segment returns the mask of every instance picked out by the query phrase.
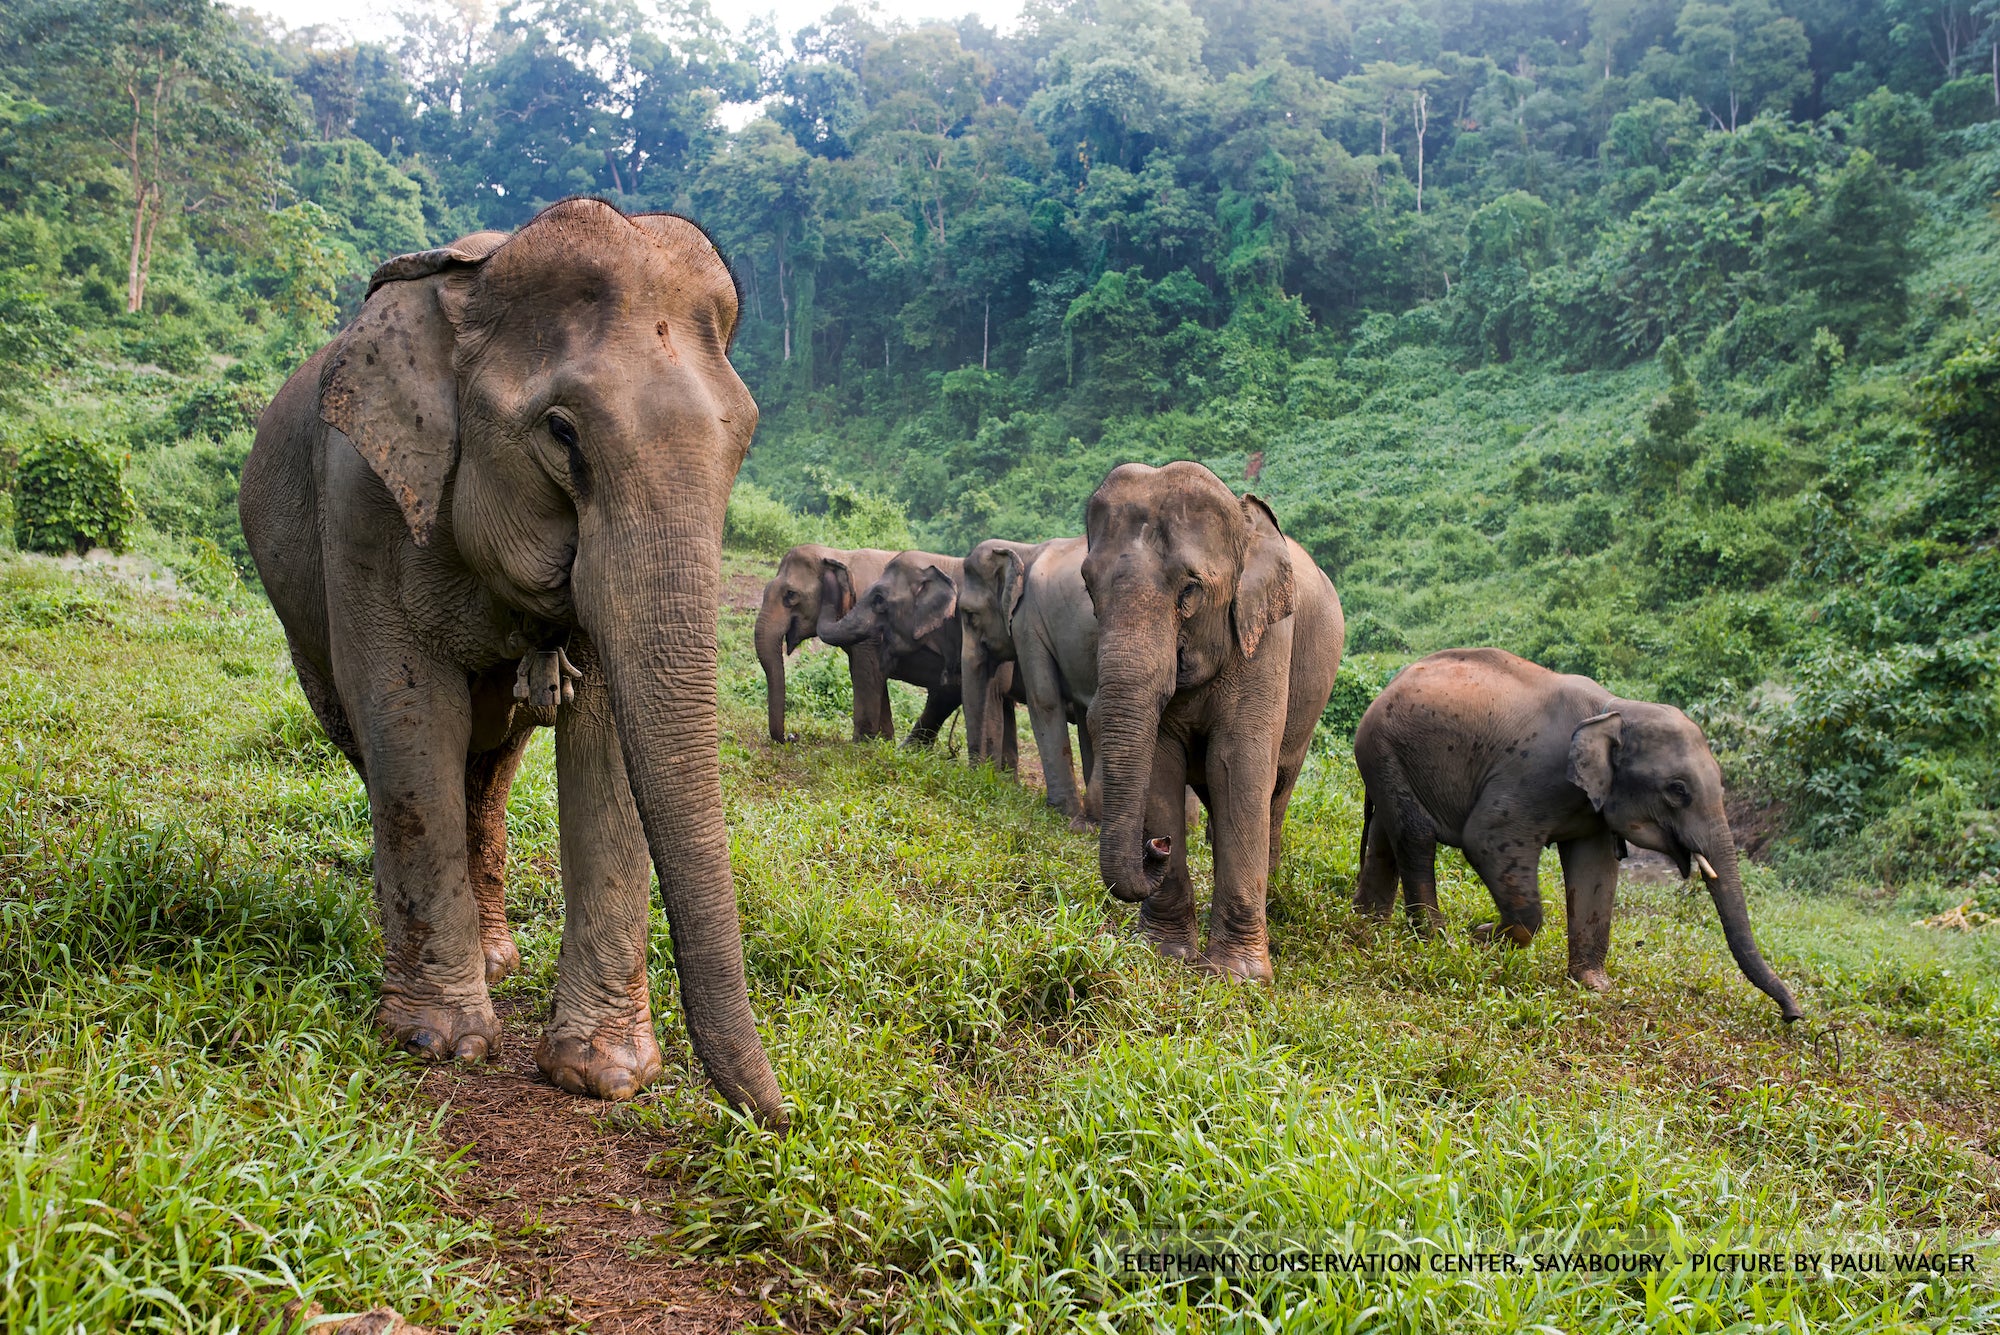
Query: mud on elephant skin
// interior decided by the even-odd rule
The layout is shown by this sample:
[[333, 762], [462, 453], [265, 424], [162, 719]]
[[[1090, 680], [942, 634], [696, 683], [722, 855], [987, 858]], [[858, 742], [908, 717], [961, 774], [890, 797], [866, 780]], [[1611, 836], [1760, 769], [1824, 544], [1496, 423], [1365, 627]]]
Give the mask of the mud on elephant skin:
[[500, 1041], [487, 981], [515, 961], [502, 903], [506, 792], [530, 728], [554, 722], [565, 919], [553, 1010], [535, 1058], [552, 1082], [580, 1094], [627, 1098], [660, 1072], [646, 969], [651, 870], [657, 868], [692, 1046], [719, 1093], [773, 1125], [786, 1116], [749, 1004], [720, 787], [715, 693], [721, 537], [726, 499], [757, 422], [757, 408], [726, 357], [739, 312], [728, 267], [699, 227], [674, 215], [625, 215], [599, 200], [569, 200], [547, 208], [513, 236], [487, 232], [382, 265], [355, 320], [292, 375], [262, 415], [239, 493], [244, 534], [286, 634], [302, 689], [327, 732], [362, 774], [371, 807], [375, 889], [387, 947], [379, 1022], [392, 1039], [430, 1057], [481, 1058]]
[[[991, 539], [976, 545], [966, 558], [958, 605], [963, 637], [963, 669], [968, 733], [987, 734], [985, 701], [995, 676], [1012, 663], [1016, 695], [1024, 701], [1044, 773], [1049, 804], [1070, 815], [1073, 829], [1081, 831], [1098, 818], [1094, 748], [1087, 713], [1096, 693], [1097, 625], [1080, 569], [1087, 550], [1087, 539], [1077, 537], [1030, 544]], [[1077, 725], [1085, 787], [1079, 790], [1069, 742], [1069, 725]]]
[[1355, 755], [1365, 787], [1364, 826], [1356, 905], [1363, 912], [1385, 917], [1393, 906], [1399, 879], [1410, 918], [1425, 932], [1440, 924], [1435, 885], [1435, 850], [1439, 842], [1460, 848], [1493, 896], [1501, 920], [1481, 935], [1527, 945], [1543, 922], [1537, 871], [1542, 848], [1558, 847], [1566, 888], [1569, 976], [1588, 988], [1603, 992], [1618, 869], [1625, 842], [1663, 853], [1687, 876], [1698, 870], [1717, 909], [1732, 956], [1747, 979], [1777, 1002], [1786, 1022], [1802, 1018], [1795, 999], [1760, 954], [1749, 926], [1735, 842], [1725, 813], [1721, 772], [1698, 726], [1671, 706], [1616, 698], [1589, 677], [1559, 674], [1497, 648], [1442, 650], [1400, 672], [1364, 714], [1355, 734]]
[[[790, 549], [781, 560], [776, 574], [766, 585], [754, 628], [754, 647], [766, 680], [768, 733], [775, 743], [793, 740], [786, 730], [786, 659], [802, 642], [817, 637], [823, 617], [836, 621], [853, 609], [856, 585], [864, 589], [878, 578], [895, 554], [882, 549], [838, 549], [806, 543]], [[875, 642], [864, 640], [846, 648], [853, 694], [853, 736], [856, 741], [894, 736], [886, 677]], [[835, 563], [845, 575], [829, 581], [829, 562]], [[829, 591], [838, 600], [831, 608], [822, 604]]]
[[[1100, 873], [1114, 896], [1141, 904], [1140, 930], [1161, 952], [1234, 977], [1268, 981], [1272, 975], [1264, 902], [1280, 853], [1285, 812], [1340, 664], [1345, 624], [1336, 590], [1302, 547], [1284, 536], [1268, 506], [1252, 495], [1239, 498], [1206, 467], [1181, 461], [1159, 469], [1130, 463], [1113, 470], [1089, 500], [1084, 578], [1098, 626], [1097, 693], [1089, 714], [1102, 790]], [[1200, 944], [1188, 867], [1184, 787], [1191, 787], [1208, 812], [1215, 869], [1207, 946]]]
[[[862, 585], [855, 571], [833, 558], [824, 562], [820, 639], [836, 647], [874, 646], [887, 676], [927, 691], [927, 701], [904, 744], [931, 746], [963, 700], [962, 633], [957, 613], [958, 592], [963, 576], [963, 559], [919, 551], [898, 552], [874, 581]], [[988, 684], [988, 707], [1004, 713], [1004, 723], [993, 729], [1003, 750], [994, 758], [1012, 767], [1012, 702], [1005, 698], [1012, 685], [1011, 672]], [[984, 757], [981, 737], [972, 735], [968, 726], [969, 749], [976, 760]], [[848, 608], [836, 619], [832, 609]]]

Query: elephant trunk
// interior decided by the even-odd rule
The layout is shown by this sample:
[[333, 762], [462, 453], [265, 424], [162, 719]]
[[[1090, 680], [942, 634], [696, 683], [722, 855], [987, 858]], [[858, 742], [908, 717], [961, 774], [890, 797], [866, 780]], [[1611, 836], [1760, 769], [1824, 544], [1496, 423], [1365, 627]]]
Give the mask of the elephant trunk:
[[[1107, 626], [1101, 636], [1099, 689], [1090, 711], [1101, 788], [1100, 873], [1111, 894], [1126, 902], [1140, 902], [1150, 897], [1164, 880], [1173, 851], [1166, 838], [1146, 839], [1145, 819], [1163, 709], [1171, 697], [1174, 674], [1171, 634], [1119, 633]], [[1164, 638], [1168, 647], [1164, 653], [1155, 641]]]
[[962, 705], [970, 760], [975, 763], [989, 759], [998, 762], [999, 758], [987, 733], [989, 723], [988, 696], [993, 667], [992, 656], [978, 636], [966, 633], [962, 638], [961, 655]]
[[[661, 886], [689, 1037], [711, 1083], [732, 1105], [751, 1112], [766, 1126], [782, 1129], [787, 1121], [781, 1095], [758, 1034], [747, 993], [742, 937], [718, 772], [717, 631], [722, 505], [673, 496], [635, 498], [607, 516], [608, 504], [584, 513], [574, 576], [580, 625], [595, 643], [603, 662], [631, 788]], [[713, 492], [726, 496], [726, 479]]]
[[1703, 877], [1722, 923], [1729, 949], [1740, 970], [1747, 979], [1779, 1004], [1784, 1020], [1790, 1024], [1804, 1017], [1790, 991], [1761, 956], [1750, 927], [1734, 841], [1725, 818], [1716, 824], [1721, 836], [1713, 845], [1716, 875]]
[[857, 607], [844, 616], [837, 616], [828, 609], [828, 600], [822, 598], [822, 608], [816, 629], [817, 638], [832, 646], [851, 649], [870, 638], [876, 628], [865, 609]]
[[754, 642], [756, 655], [766, 678], [768, 731], [772, 741], [781, 743], [786, 740], [786, 637], [790, 616], [782, 601], [782, 592], [774, 582], [767, 590], [754, 626]]

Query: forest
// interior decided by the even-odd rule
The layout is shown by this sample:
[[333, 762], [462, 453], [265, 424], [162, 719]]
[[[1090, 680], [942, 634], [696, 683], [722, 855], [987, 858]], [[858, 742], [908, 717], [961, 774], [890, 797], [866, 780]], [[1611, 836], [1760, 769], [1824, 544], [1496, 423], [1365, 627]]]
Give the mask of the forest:
[[1118, 460], [1196, 458], [1265, 495], [1338, 583], [1355, 624], [1353, 692], [1419, 651], [1484, 642], [1696, 710], [1778, 818], [1781, 852], [1818, 880], [1977, 882], [1991, 899], [2000, 864], [1995, 755], [1995, 388], [2000, 382], [1993, 194], [2000, 185], [2000, 10], [1955, 1], [1363, 4], [1135, 0], [1036, 6], [1007, 34], [968, 19], [904, 29], [843, 6], [796, 34], [727, 27], [702, 0], [412, 10], [395, 45], [353, 45], [198, 1], [9, 3], [0, 72], [0, 336], [8, 469], [50, 431], [129, 460], [134, 521], [223, 574], [248, 569], [226, 494], [256, 413], [289, 366], [355, 306], [375, 263], [584, 194], [699, 219], [733, 263], [746, 312], [734, 357], [764, 412], [743, 495], [820, 516], [860, 492], [900, 506], [916, 539], [942, 549], [1076, 532], [1088, 489]]
[[[1112, 1274], [1097, 1239], [1162, 1221], [1215, 1229], [1258, 1209], [1278, 1227], [1518, 1236], [1585, 1225], [1709, 1247], [1785, 1234], [1993, 1233], [2000, 1003], [1990, 920], [2000, 913], [2000, 0], [1029, 0], [1018, 23], [902, 22], [844, 3], [796, 32], [694, 0], [412, 0], [380, 42], [201, 0], [0, 0], [0, 1096], [2, 1326], [291, 1331], [287, 1298], [358, 1312], [378, 1299], [452, 1329], [573, 1328], [596, 1310], [551, 1256], [607, 1225], [589, 1190], [670, 1231], [602, 1244], [722, 1297], [728, 1319], [814, 1328], [1144, 1328], [1153, 1297]], [[727, 514], [721, 752], [755, 1007], [797, 1124], [785, 1142], [716, 1112], [662, 999], [666, 1084], [575, 1142], [646, 1166], [572, 1196], [458, 1163], [462, 1116], [367, 1029], [377, 959], [365, 793], [306, 710], [237, 520], [237, 486], [258, 416], [293, 369], [359, 309], [375, 266], [580, 196], [697, 220], [729, 261], [743, 314], [730, 355], [762, 415]], [[962, 553], [982, 539], [1070, 536], [1113, 465], [1181, 459], [1261, 497], [1338, 586], [1349, 638], [1271, 901], [1281, 986], [1268, 995], [1207, 990], [1110, 939], [1092, 852], [1020, 789], [955, 757], [846, 746], [847, 682], [834, 654], [802, 650], [789, 682], [804, 749], [766, 748], [747, 619], [776, 557], [802, 540]], [[1765, 943], [1818, 1027], [1783, 1043], [1679, 891], [1642, 880], [1621, 892], [1619, 1000], [1596, 1009], [1562, 991], [1561, 938], [1515, 960], [1364, 935], [1345, 912], [1361, 816], [1351, 731], [1374, 694], [1420, 654], [1490, 644], [1693, 716], [1723, 762]], [[1411, 1282], [1397, 1292], [1452, 1328], [1969, 1328], [1993, 1313], [1991, 1268], [1974, 1285], [1842, 1286], [1675, 1275], [1658, 1287]], [[512, 1023], [547, 1002], [560, 932], [552, 758], [537, 744], [514, 809], [523, 974], [495, 992]], [[1240, 1304], [1183, 1293], [1187, 1329], [1264, 1329], [1308, 1308], [1332, 1326], [1381, 1315], [1367, 1287], [1273, 1285]], [[1486, 901], [1477, 879], [1448, 859], [1440, 889], [1454, 924]]]

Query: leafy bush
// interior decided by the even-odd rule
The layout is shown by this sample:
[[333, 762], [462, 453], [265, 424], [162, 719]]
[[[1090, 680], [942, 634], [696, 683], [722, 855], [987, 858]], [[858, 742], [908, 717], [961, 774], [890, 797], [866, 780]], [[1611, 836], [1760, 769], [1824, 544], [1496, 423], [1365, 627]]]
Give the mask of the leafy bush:
[[197, 324], [179, 317], [164, 316], [129, 339], [127, 345], [128, 354], [138, 362], [156, 365], [168, 371], [185, 374], [203, 369], [208, 365], [211, 351], [209, 340]]
[[171, 411], [170, 421], [178, 438], [204, 437], [219, 441], [235, 432], [253, 432], [258, 418], [272, 396], [264, 386], [252, 382], [211, 380], [197, 383], [182, 396]]
[[48, 436], [21, 452], [15, 479], [15, 530], [18, 546], [30, 551], [83, 553], [96, 545], [120, 549], [137, 508], [123, 481], [124, 456], [115, 458], [99, 445], [76, 436]]
[[1321, 725], [1324, 734], [1343, 743], [1350, 742], [1361, 717], [1395, 674], [1372, 661], [1349, 656], [1342, 662], [1331, 696], [1322, 716]]
[[1921, 418], [1930, 433], [1932, 456], [1939, 464], [1961, 468], [1987, 478], [2000, 473], [2000, 331], [1994, 331], [1946, 359], [1937, 370], [1916, 382]]
[[724, 525], [724, 542], [730, 547], [766, 555], [777, 556], [809, 539], [804, 536], [804, 525], [800, 516], [754, 483], [739, 480], [729, 496]]

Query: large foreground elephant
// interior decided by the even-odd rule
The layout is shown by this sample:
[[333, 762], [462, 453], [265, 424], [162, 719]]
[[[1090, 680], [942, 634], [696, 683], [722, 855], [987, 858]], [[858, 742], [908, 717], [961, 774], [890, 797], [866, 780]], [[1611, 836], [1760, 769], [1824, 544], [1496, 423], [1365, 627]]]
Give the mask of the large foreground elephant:
[[[786, 657], [805, 641], [817, 637], [822, 620], [836, 621], [852, 610], [855, 588], [867, 589], [880, 576], [895, 553], [879, 549], [838, 549], [807, 543], [786, 552], [773, 579], [766, 584], [754, 629], [754, 646], [767, 683], [767, 726], [773, 742], [786, 742]], [[853, 736], [856, 741], [894, 736], [886, 676], [875, 641], [864, 640], [846, 648], [853, 694]], [[829, 562], [840, 572], [831, 580]], [[840, 601], [827, 606], [829, 592]]]
[[1698, 726], [1671, 706], [1619, 699], [1588, 677], [1560, 674], [1495, 648], [1445, 650], [1418, 661], [1398, 675], [1366, 711], [1356, 731], [1355, 753], [1366, 791], [1357, 907], [1385, 917], [1393, 906], [1399, 877], [1410, 917], [1428, 932], [1438, 921], [1434, 853], [1439, 842], [1460, 848], [1489, 889], [1501, 914], [1496, 935], [1526, 946], [1543, 922], [1537, 871], [1542, 848], [1558, 847], [1567, 890], [1569, 976], [1596, 991], [1609, 989], [1605, 968], [1622, 840], [1666, 854], [1686, 876], [1698, 868], [1720, 916], [1729, 948], [1744, 976], [1778, 1003], [1787, 1022], [1802, 1016], [1789, 990], [1762, 959], [1749, 927], [1734, 840], [1724, 811], [1721, 772]]
[[[1075, 829], [1097, 818], [1093, 743], [1086, 718], [1097, 689], [1097, 625], [1081, 572], [1088, 540], [1080, 537], [1030, 544], [993, 539], [981, 543], [966, 557], [957, 606], [963, 630], [963, 675], [968, 733], [986, 736], [986, 702], [997, 675], [1011, 661], [1016, 689], [1025, 701], [1044, 774], [1048, 802], [1070, 816]], [[1069, 741], [1069, 725], [1077, 724], [1085, 789], [1078, 789]]]
[[554, 724], [565, 918], [553, 1009], [535, 1059], [551, 1081], [576, 1094], [628, 1098], [660, 1073], [646, 973], [650, 870], [657, 867], [691, 1043], [715, 1087], [734, 1104], [781, 1125], [782, 1103], [750, 1009], [718, 773], [716, 629], [725, 502], [757, 421], [757, 408], [726, 357], [739, 312], [729, 269], [693, 223], [664, 214], [626, 216], [601, 201], [572, 200], [548, 208], [513, 236], [487, 232], [382, 265], [354, 322], [292, 375], [262, 416], [240, 486], [242, 526], [312, 709], [365, 781], [373, 826], [375, 887], [386, 946], [379, 1023], [393, 1040], [428, 1058], [484, 1058], [501, 1040], [487, 984], [518, 962], [502, 906], [507, 791], [532, 727]]
[[[1335, 588], [1303, 549], [1282, 534], [1270, 509], [1256, 497], [1239, 497], [1202, 465], [1180, 461], [1159, 469], [1130, 463], [1114, 469], [1092, 496], [1087, 511], [1088, 553], [1081, 568], [1099, 627], [1097, 694], [1090, 713], [1102, 790], [1100, 872], [1114, 896], [1141, 903], [1140, 928], [1158, 950], [1209, 970], [1255, 981], [1271, 979], [1265, 905], [1269, 879], [1278, 862], [1285, 811], [1337, 673], [1344, 640], [1344, 618]], [[1208, 809], [1215, 868], [1208, 943], [1201, 948], [1187, 863], [1185, 784]]]

